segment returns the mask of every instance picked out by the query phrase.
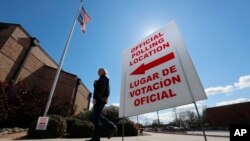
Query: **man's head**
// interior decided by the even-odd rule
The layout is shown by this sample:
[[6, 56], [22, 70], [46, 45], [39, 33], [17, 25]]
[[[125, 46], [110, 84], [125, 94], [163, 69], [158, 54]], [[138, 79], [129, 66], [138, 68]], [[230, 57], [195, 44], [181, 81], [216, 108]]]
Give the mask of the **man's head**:
[[107, 72], [104, 68], [100, 68], [98, 71], [98, 75], [100, 76], [107, 75]]

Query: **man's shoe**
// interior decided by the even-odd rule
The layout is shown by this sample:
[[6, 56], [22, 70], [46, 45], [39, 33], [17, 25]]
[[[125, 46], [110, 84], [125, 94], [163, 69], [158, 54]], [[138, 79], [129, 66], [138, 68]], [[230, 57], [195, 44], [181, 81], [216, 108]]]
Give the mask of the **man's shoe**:
[[109, 135], [107, 136], [109, 140], [112, 136], [113, 138], [113, 136], [117, 131], [117, 127], [115, 126], [111, 128], [109, 132]]

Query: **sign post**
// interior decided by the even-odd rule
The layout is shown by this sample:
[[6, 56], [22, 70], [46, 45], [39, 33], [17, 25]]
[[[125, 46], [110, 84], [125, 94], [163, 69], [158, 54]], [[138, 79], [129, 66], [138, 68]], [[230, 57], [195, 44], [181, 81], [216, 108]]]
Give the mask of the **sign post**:
[[146, 113], [179, 106], [194, 103], [199, 117], [200, 118], [195, 100], [196, 101], [207, 99], [205, 92], [186, 47], [177, 26], [174, 21], [169, 23], [169, 24], [151, 34], [133, 46], [124, 50], [122, 57], [122, 71], [121, 88], [120, 103], [121, 107], [119, 111], [119, 117], [128, 117]]
[[157, 109], [157, 121], [158, 123], [157, 128], [157, 132], [161, 131], [159, 130], [160, 126], [159, 111]]
[[[124, 141], [124, 131], [125, 133], [124, 129], [125, 131], [124, 125], [125, 127], [124, 123], [125, 125], [125, 118], [123, 115], [123, 119], [122, 117], [123, 121], [122, 126], [122, 141]], [[123, 90], [125, 93], [125, 86]], [[123, 108], [124, 106], [124, 102], [122, 106]], [[126, 71], [124, 72], [125, 74], [126, 76]], [[126, 77], [124, 79], [126, 82]], [[124, 115], [124, 113], [122, 114]]]
[[203, 134], [205, 141], [207, 141], [206, 135], [205, 132], [202, 122], [199, 112], [197, 106], [196, 102], [194, 100], [194, 103], [197, 113], [199, 120], [202, 132], [203, 132]]
[[[197, 113], [199, 119], [200, 127], [201, 125], [201, 130], [202, 130], [205, 141], [207, 141], [206, 135], [204, 129], [200, 115], [198, 109], [197, 105], [195, 101], [195, 99], [192, 93], [189, 83], [187, 83], [189, 92], [190, 92], [190, 95], [192, 99]], [[183, 67], [182, 62], [180, 62], [182, 70], [183, 70]], [[187, 79], [186, 75], [184, 75], [186, 80], [187, 80]], [[179, 53], [177, 52], [178, 57], [179, 55]]]
[[137, 124], [139, 124], [138, 119], [139, 114], [138, 116], [137, 114]]
[[36, 127], [36, 130], [46, 130], [48, 124], [49, 118], [50, 117], [39, 117]]

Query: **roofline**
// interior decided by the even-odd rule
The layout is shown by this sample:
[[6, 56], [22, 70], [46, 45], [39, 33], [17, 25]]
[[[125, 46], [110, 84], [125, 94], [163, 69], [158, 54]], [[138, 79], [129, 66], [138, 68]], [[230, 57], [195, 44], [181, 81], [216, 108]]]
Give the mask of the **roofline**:
[[243, 102], [231, 104], [218, 106], [210, 107], [206, 109], [209, 109], [218, 108], [231, 106], [236, 105], [243, 104], [250, 103], [250, 101], [245, 101], [247, 102]]
[[25, 34], [29, 36], [31, 38], [33, 37], [25, 30], [21, 24], [9, 23], [0, 22], [0, 25], [7, 25], [16, 26], [20, 28], [22, 30], [23, 30]]
[[[25, 34], [31, 38], [35, 38], [39, 41], [36, 37], [32, 37], [23, 27], [21, 24], [10, 23], [6, 23], [0, 22], [0, 25], [7, 25], [16, 26], [20, 28]], [[42, 48], [40, 44], [37, 44], [37, 47], [39, 47], [45, 55], [49, 58], [58, 66], [59, 66], [57, 62]]]
[[40, 45], [39, 43], [37, 46], [40, 50], [41, 49], [42, 52], [50, 59], [51, 59], [51, 61], [55, 63], [57, 67], [59, 66], [57, 62], [43, 49]]
[[[77, 76], [77, 75], [67, 72], [63, 70], [62, 71], [62, 72], [75, 77], [78, 79], [79, 79]], [[56, 68], [54, 68], [45, 64], [42, 66], [49, 68], [56, 70], [58, 69]]]
[[[8, 23], [0, 22], [0, 25], [7, 25], [16, 26], [20, 28], [25, 34], [31, 38], [35, 38], [37, 39], [36, 37], [32, 37], [23, 27], [21, 24], [12, 23]], [[57, 62], [52, 58], [51, 57], [41, 46], [40, 44], [35, 45], [40, 48], [43, 53], [48, 57], [58, 66], [59, 66]], [[91, 93], [90, 91], [86, 86], [81, 80], [81, 79], [77, 77], [77, 75], [67, 72], [63, 70], [62, 71], [67, 74], [68, 74], [77, 78], [77, 81], [78, 79], [80, 83], [78, 84], [81, 84], [87, 89], [89, 93]], [[57, 69], [52, 67], [51, 67], [45, 64], [44, 65], [44, 66], [52, 69]]]
[[79, 84], [82, 84], [86, 89], [90, 94], [91, 92], [82, 81], [79, 77], [78, 80], [79, 78]]

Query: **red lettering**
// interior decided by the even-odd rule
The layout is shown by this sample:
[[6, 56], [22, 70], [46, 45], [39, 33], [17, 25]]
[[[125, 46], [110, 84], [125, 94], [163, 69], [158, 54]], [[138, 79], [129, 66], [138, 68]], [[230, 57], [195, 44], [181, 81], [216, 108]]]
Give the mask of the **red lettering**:
[[134, 92], [130, 92], [130, 96], [133, 97], [134, 97], [135, 94], [134, 93], [136, 92], [132, 91]]
[[173, 89], [169, 89], [169, 96], [172, 97], [176, 96], [176, 94], [171, 90]]
[[140, 85], [142, 85], [151, 81], [155, 80], [159, 78], [159, 76], [158, 72], [155, 73], [151, 75], [146, 76], [148, 77], [144, 77], [131, 83], [130, 83], [129, 87], [130, 85], [130, 89], [137, 87]]
[[176, 96], [176, 92], [175, 94], [172, 89], [168, 89], [168, 90], [153, 94], [147, 96], [141, 97], [137, 99], [135, 99], [134, 104], [136, 106], [144, 105], [145, 104], [152, 103], [158, 101], [165, 100], [163, 99], [168, 99], [172, 97], [175, 97]]
[[161, 99], [169, 98], [168, 94], [165, 90], [164, 92], [163, 90]]
[[169, 75], [169, 74], [177, 72], [176, 66], [174, 65], [166, 69], [162, 70], [163, 77], [164, 76]]
[[153, 102], [157, 101], [156, 100], [156, 95], [154, 94], [153, 93], [150, 97], [150, 101]]
[[141, 100], [141, 104], [143, 105], [146, 99], [144, 98], [146, 97], [142, 97]]
[[169, 68], [169, 69], [171, 73], [177, 72], [176, 66], [174, 65]]
[[181, 80], [180, 75], [177, 75], [173, 77], [172, 78], [173, 85], [174, 84], [181, 82]]
[[134, 106], [139, 106], [140, 104], [140, 100], [139, 99], [135, 99], [134, 104]]

